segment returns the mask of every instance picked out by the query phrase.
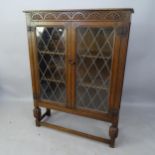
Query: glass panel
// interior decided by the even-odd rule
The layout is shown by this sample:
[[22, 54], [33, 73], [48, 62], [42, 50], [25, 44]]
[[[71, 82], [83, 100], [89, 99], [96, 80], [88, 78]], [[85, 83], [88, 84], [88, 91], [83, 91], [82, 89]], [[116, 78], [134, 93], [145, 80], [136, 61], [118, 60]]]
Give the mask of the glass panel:
[[41, 95], [41, 99], [53, 101], [55, 101], [61, 104], [65, 103], [66, 92], [65, 73], [65, 31], [63, 27], [49, 27], [51, 28], [43, 27], [37, 27], [36, 30], [37, 42], [38, 52], [40, 81]]
[[114, 30], [112, 27], [106, 28], [98, 28], [84, 27], [81, 27], [77, 28], [77, 54], [76, 85], [76, 103], [77, 107], [106, 112], [108, 111], [108, 96], [110, 80], [110, 76], [112, 57], [114, 42]]

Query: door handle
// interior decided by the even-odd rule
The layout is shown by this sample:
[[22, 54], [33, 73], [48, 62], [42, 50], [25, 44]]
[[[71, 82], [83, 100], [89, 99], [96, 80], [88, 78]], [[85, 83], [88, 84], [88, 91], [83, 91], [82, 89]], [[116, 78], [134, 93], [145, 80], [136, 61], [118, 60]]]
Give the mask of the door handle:
[[70, 59], [68, 61], [70, 65], [75, 65], [76, 63], [74, 60]]

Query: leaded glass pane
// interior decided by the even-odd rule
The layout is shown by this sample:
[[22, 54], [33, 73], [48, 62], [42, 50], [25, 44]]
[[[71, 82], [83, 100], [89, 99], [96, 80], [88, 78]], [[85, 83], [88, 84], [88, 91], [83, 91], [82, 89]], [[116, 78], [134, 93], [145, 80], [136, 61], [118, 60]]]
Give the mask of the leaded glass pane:
[[77, 28], [77, 59], [76, 80], [76, 103], [77, 107], [106, 112], [108, 111], [108, 96], [110, 79], [111, 67], [112, 57], [114, 42], [114, 30], [112, 27], [106, 28], [100, 28], [84, 27], [81, 27]]
[[65, 73], [65, 29], [62, 27], [49, 27], [51, 28], [43, 27], [37, 27], [36, 30], [37, 41], [38, 53], [39, 68], [40, 80], [41, 95], [41, 99], [47, 100], [54, 101], [58, 102], [60, 104], [64, 104], [65, 103], [66, 93]]

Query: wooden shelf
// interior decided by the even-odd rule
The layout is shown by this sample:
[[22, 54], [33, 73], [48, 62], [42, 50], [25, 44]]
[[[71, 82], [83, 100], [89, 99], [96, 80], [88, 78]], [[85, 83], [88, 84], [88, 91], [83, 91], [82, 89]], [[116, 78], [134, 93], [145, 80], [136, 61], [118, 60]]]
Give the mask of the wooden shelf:
[[45, 78], [41, 80], [51, 82], [57, 83], [61, 83], [65, 84], [65, 81], [53, 79], [51, 78]]
[[96, 89], [107, 90], [109, 88], [100, 86], [94, 85], [93, 85], [86, 83], [80, 83], [77, 85], [84, 87], [93, 88], [91, 89]]
[[50, 67], [48, 68], [59, 70], [64, 70], [64, 66], [51, 64], [46, 66]]
[[[88, 52], [85, 50], [79, 50], [78, 52], [78, 56], [84, 57], [95, 58], [103, 58], [101, 59], [106, 58], [112, 57], [111, 56], [112, 51], [108, 49], [106, 49], [101, 52], [103, 53], [99, 53], [99, 51], [97, 50], [89, 50], [89, 55]], [[102, 56], [98, 56], [101, 55], [102, 54]]]
[[59, 52], [47, 51], [40, 51], [39, 53], [43, 54], [54, 55], [59, 55], [64, 56], [65, 54], [66, 53]]
[[108, 56], [110, 57], [104, 57], [100, 56], [96, 55], [98, 56], [94, 55], [88, 55], [82, 54], [84, 55], [78, 55], [78, 57], [87, 58], [100, 59], [110, 59], [112, 57]]

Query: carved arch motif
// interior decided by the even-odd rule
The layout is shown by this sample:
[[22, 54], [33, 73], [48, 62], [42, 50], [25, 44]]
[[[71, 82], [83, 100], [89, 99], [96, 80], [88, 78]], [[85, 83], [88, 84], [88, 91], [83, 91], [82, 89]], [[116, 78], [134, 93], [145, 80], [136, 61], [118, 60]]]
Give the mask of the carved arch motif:
[[112, 11], [108, 10], [104, 11], [90, 11], [86, 10], [88, 11], [61, 11], [41, 12], [43, 11], [39, 12], [31, 12], [31, 19], [34, 20], [66, 20], [73, 20], [71, 21], [78, 20], [98, 20], [98, 21], [102, 20], [117, 21], [128, 20], [130, 18], [130, 14], [129, 12], [119, 11]]

